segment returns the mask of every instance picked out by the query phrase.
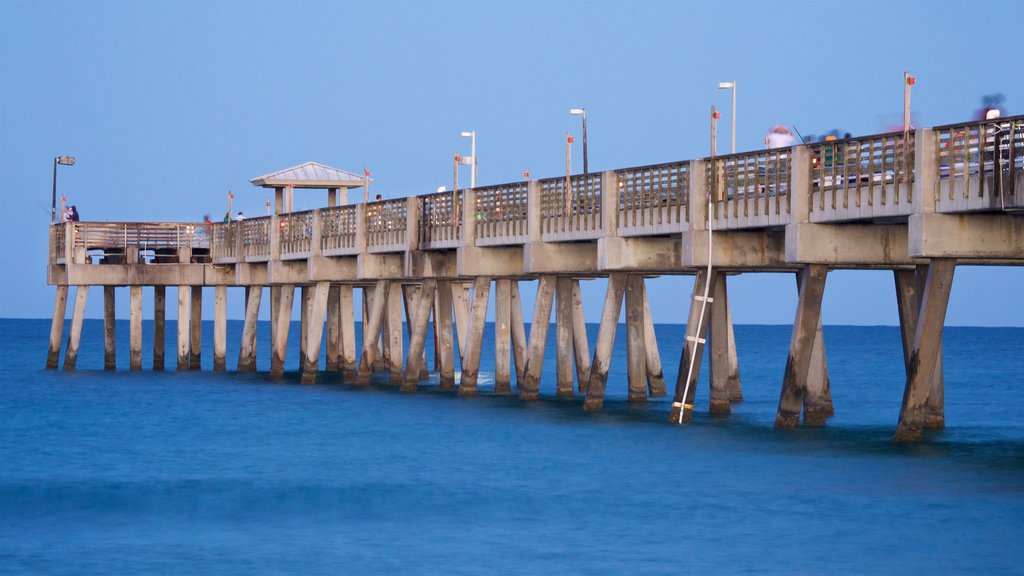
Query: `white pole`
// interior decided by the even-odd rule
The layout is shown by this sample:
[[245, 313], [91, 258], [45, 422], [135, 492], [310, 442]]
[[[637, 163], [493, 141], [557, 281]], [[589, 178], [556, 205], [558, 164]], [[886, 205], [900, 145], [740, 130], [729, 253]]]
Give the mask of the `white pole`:
[[737, 88], [735, 79], [732, 83], [732, 102], [731, 135], [732, 140], [731, 153], [736, 154], [736, 92]]
[[475, 145], [476, 135], [475, 130], [473, 130], [471, 140], [471, 151], [473, 166], [472, 164], [471, 181], [471, 188], [476, 188], [477, 184], [477, 158], [475, 149]]

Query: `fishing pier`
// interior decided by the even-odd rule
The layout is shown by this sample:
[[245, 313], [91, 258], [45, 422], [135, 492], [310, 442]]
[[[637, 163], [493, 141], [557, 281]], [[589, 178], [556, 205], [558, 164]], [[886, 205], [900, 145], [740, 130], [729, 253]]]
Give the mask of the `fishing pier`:
[[[317, 177], [320, 165], [304, 165], [253, 182], [276, 190], [274, 215], [215, 224], [61, 222], [50, 227], [47, 282], [57, 287], [46, 368], [58, 369], [70, 287], [76, 287], [62, 368], [75, 369], [89, 287], [103, 286], [105, 368], [114, 369], [114, 288], [128, 286], [130, 302], [130, 369], [142, 370], [142, 287], [154, 288], [153, 370], [164, 370], [166, 288], [177, 288], [176, 369], [199, 369], [202, 299], [212, 287], [214, 370], [227, 370], [227, 287], [245, 287], [246, 310], [236, 370], [255, 371], [257, 322], [262, 299], [270, 293], [271, 379], [282, 378], [295, 298], [300, 298], [300, 365], [303, 383], [316, 382], [323, 347], [326, 369], [366, 384], [375, 371], [385, 371], [403, 391], [413, 392], [427, 375], [427, 330], [433, 330], [433, 363], [442, 387], [475, 395], [490, 293], [494, 291], [495, 392], [537, 398], [552, 312], [555, 318], [557, 395], [585, 395], [584, 410], [601, 410], [620, 313], [625, 305], [629, 401], [667, 394], [644, 280], [656, 276], [695, 275], [692, 300], [658, 319], [686, 323], [686, 339], [678, 354], [679, 369], [669, 421], [682, 424], [691, 420], [704, 346], [709, 346], [710, 411], [725, 415], [743, 397], [728, 301], [728, 276], [761, 272], [793, 272], [799, 296], [785, 373], [781, 375], [776, 427], [822, 426], [833, 412], [821, 324], [821, 302], [831, 269], [886, 269], [894, 273], [907, 379], [895, 439], [917, 441], [925, 429], [943, 427], [942, 329], [956, 265], [1024, 265], [1024, 115], [796, 146], [339, 206], [339, 190], [362, 185], [358, 178]], [[593, 351], [585, 330], [580, 280], [597, 277], [609, 279]], [[327, 189], [326, 208], [295, 212], [290, 198], [295, 187]], [[534, 310], [523, 310], [518, 289], [521, 280], [539, 280]], [[362, 318], [362, 346], [356, 348], [355, 318]], [[355, 289], [363, 290], [363, 310], [354, 308]], [[462, 370], [455, 378], [456, 342]]]

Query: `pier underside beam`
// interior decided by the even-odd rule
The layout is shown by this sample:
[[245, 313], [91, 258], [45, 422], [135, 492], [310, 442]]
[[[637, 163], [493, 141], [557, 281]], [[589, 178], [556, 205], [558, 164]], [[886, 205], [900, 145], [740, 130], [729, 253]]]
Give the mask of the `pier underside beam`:
[[540, 380], [542, 372], [544, 355], [557, 279], [552, 275], [542, 275], [539, 280], [534, 312], [530, 333], [525, 372], [525, 379], [520, 389], [520, 399], [525, 400], [534, 400], [538, 397]]
[[594, 353], [584, 405], [584, 411], [596, 411], [603, 409], [603, 401], [612, 350], [617, 329], [619, 315], [626, 287], [626, 273], [614, 272], [609, 275], [607, 290], [602, 312], [599, 331]]
[[924, 284], [915, 333], [913, 349], [907, 369], [907, 378], [898, 426], [895, 436], [897, 442], [919, 441], [928, 420], [929, 408], [928, 403], [933, 387], [946, 312], [956, 264], [956, 259], [937, 258], [930, 262]]
[[52, 318], [46, 367], [48, 369], [57, 369], [59, 362], [60, 346], [63, 335], [63, 331], [66, 308], [68, 289], [68, 285], [57, 285], [56, 290], [53, 316]]
[[819, 264], [812, 264], [807, 266], [800, 272], [799, 289], [799, 298], [775, 424], [776, 428], [790, 428], [798, 426], [802, 407], [805, 412], [805, 423], [815, 424], [824, 418], [819, 407], [804, 407], [804, 401], [807, 394], [812, 362], [820, 323], [821, 305], [827, 273], [827, 266]]
[[[707, 338], [708, 328], [713, 302], [704, 302], [705, 284], [709, 284], [706, 289], [709, 298], [713, 298], [718, 274], [714, 272], [709, 276], [705, 268], [697, 272], [694, 282], [684, 341], [679, 363], [673, 403], [669, 420], [674, 423], [689, 423], [692, 419], [693, 408], [702, 361], [703, 351]], [[686, 377], [690, 374], [689, 381]]]
[[491, 277], [478, 277], [474, 284], [469, 330], [466, 340], [466, 347], [459, 389], [459, 395], [472, 395], [476, 393], [480, 362], [489, 296]]

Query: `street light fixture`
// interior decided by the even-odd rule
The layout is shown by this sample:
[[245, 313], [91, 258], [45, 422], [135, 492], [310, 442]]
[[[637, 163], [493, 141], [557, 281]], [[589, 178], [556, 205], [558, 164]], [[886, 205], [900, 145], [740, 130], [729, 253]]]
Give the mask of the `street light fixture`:
[[732, 141], [731, 149], [731, 153], [736, 154], [736, 84], [735, 80], [730, 82], [720, 82], [717, 87], [720, 89], [731, 89], [732, 93], [731, 133]]
[[[476, 188], [477, 178], [477, 159], [475, 151], [475, 130], [473, 131], [463, 131], [459, 134], [463, 137], [471, 138], [471, 155], [470, 159], [471, 167], [471, 188]], [[466, 160], [464, 156], [462, 160]]]
[[569, 110], [571, 115], [575, 115], [582, 116], [583, 144], [583, 154], [584, 174], [589, 174], [588, 165], [587, 136], [586, 108], [573, 108]]
[[51, 223], [56, 223], [56, 190], [57, 164], [71, 166], [75, 165], [75, 158], [68, 156], [59, 156], [54, 158], [53, 169], [52, 192], [51, 219]]

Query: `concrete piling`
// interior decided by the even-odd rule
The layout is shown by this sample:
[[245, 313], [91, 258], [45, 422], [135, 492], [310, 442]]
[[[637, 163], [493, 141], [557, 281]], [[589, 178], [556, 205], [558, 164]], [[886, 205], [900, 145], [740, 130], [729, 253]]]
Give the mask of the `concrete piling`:
[[626, 314], [627, 342], [627, 368], [628, 402], [645, 402], [647, 398], [647, 372], [643, 316], [643, 277], [635, 275], [628, 275], [626, 282], [625, 302]]
[[521, 388], [525, 382], [525, 377], [527, 350], [527, 342], [518, 281], [511, 281], [510, 302], [510, 313], [511, 323], [510, 328], [514, 363], [516, 374], [516, 388]]
[[594, 353], [584, 405], [584, 411], [596, 411], [603, 408], [603, 401], [612, 350], [617, 329], [619, 315], [626, 287], [626, 273], [616, 272], [610, 274], [602, 312], [599, 331]]
[[78, 352], [81, 336], [83, 322], [89, 287], [84, 285], [76, 286], [76, 295], [69, 335], [65, 353], [64, 366], [64, 370], [75, 370], [77, 361]]
[[489, 296], [491, 279], [487, 277], [477, 277], [474, 284], [473, 295], [465, 355], [459, 389], [459, 395], [470, 396], [476, 394], [479, 369]]
[[130, 308], [129, 319], [129, 366], [131, 371], [138, 371], [142, 369], [142, 286], [136, 285], [132, 285], [129, 289]]
[[202, 286], [191, 286], [190, 337], [189, 362], [189, 370], [201, 370], [202, 318]]
[[438, 280], [435, 298], [434, 332], [435, 336], [435, 358], [440, 362], [436, 367], [439, 374], [439, 387], [446, 390], [455, 389], [455, 341], [453, 335], [453, 283], [447, 280]]
[[543, 367], [543, 360], [555, 291], [556, 277], [551, 275], [542, 275], [539, 280], [533, 319], [531, 326], [525, 372], [525, 380], [520, 389], [520, 400], [533, 400], [538, 397], [540, 380]]
[[437, 287], [437, 280], [430, 278], [425, 278], [419, 292], [419, 296], [415, 311], [415, 316], [410, 338], [410, 343], [404, 381], [401, 387], [401, 392], [412, 392], [416, 391], [425, 360], [424, 356], [426, 333], [433, 308], [434, 297]]
[[646, 280], [642, 283], [643, 293], [643, 308], [644, 338], [645, 346], [648, 390], [649, 396], [665, 396], [667, 393], [656, 335], [646, 287]]
[[115, 286], [103, 286], [104, 304], [104, 370], [116, 370], [116, 363], [115, 298]]
[[780, 397], [775, 424], [776, 428], [792, 428], [799, 424], [801, 409], [805, 409], [805, 422], [811, 425], [818, 425], [825, 419], [818, 406], [813, 406], [808, 409], [804, 407], [805, 394], [807, 394], [810, 372], [820, 321], [821, 305], [827, 273], [827, 266], [818, 264], [807, 264], [800, 273], [799, 288], [799, 297], [789, 352]]
[[512, 281], [508, 279], [497, 279], [494, 281], [495, 287], [495, 381], [494, 393], [507, 393], [511, 391], [511, 285]]
[[579, 392], [585, 392], [590, 379], [591, 361], [588, 338], [584, 316], [580, 283], [580, 279], [572, 279], [572, 334], [577, 376], [577, 384]]
[[271, 380], [278, 380], [283, 377], [292, 312], [295, 289], [294, 285], [288, 284], [281, 287], [273, 334], [270, 371], [269, 376]]
[[388, 360], [388, 366], [391, 384], [402, 384], [404, 371], [403, 328], [402, 324], [403, 304], [403, 288], [400, 282], [391, 282], [387, 299], [386, 319], [388, 328], [388, 341], [386, 347], [389, 351]]
[[341, 324], [340, 313], [341, 309], [340, 292], [340, 286], [336, 284], [331, 284], [328, 292], [326, 316], [326, 329], [327, 337], [325, 366], [327, 371], [336, 371], [340, 369], [341, 349]]
[[572, 397], [574, 393], [573, 381], [575, 376], [573, 369], [573, 318], [572, 277], [559, 276], [556, 281], [555, 315], [556, 327], [556, 395], [560, 397]]
[[330, 282], [319, 282], [310, 288], [310, 306], [307, 325], [306, 336], [307, 346], [302, 357], [302, 370], [301, 383], [306, 384], [315, 383], [319, 366], [319, 356], [324, 332], [326, 311], [330, 288]]
[[237, 370], [241, 372], [256, 370], [256, 340], [258, 316], [262, 292], [262, 285], [253, 285], [246, 290], [246, 313], [243, 328]]
[[223, 371], [226, 369], [227, 297], [227, 285], [216, 285], [214, 289], [214, 360], [213, 367], [214, 371]]
[[178, 371], [189, 370], [189, 350], [191, 338], [190, 332], [191, 294], [190, 286], [185, 285], [179, 285], [177, 291], [177, 338], [176, 342], [177, 348], [177, 363], [176, 368]]
[[166, 287], [161, 285], [154, 286], [154, 312], [153, 357], [153, 371], [161, 371], [165, 369], [166, 339]]
[[56, 285], [54, 309], [51, 325], [47, 358], [45, 367], [52, 370], [57, 368], [59, 363], [60, 349], [60, 345], [63, 335], [64, 320], [65, 320], [68, 286], [66, 285]]
[[717, 273], [708, 274], [704, 269], [698, 271], [695, 277], [692, 296], [689, 309], [684, 342], [678, 368], [673, 405], [670, 414], [670, 423], [691, 423], [698, 379], [702, 363], [703, 351], [707, 338], [710, 316], [713, 302], [705, 302], [703, 298], [706, 291], [710, 299], [715, 292]]
[[373, 292], [373, 297], [368, 315], [367, 327], [364, 331], [365, 337], [357, 374], [356, 383], [362, 385], [369, 384], [376, 360], [380, 353], [380, 337], [390, 284], [390, 280], [378, 280]]

